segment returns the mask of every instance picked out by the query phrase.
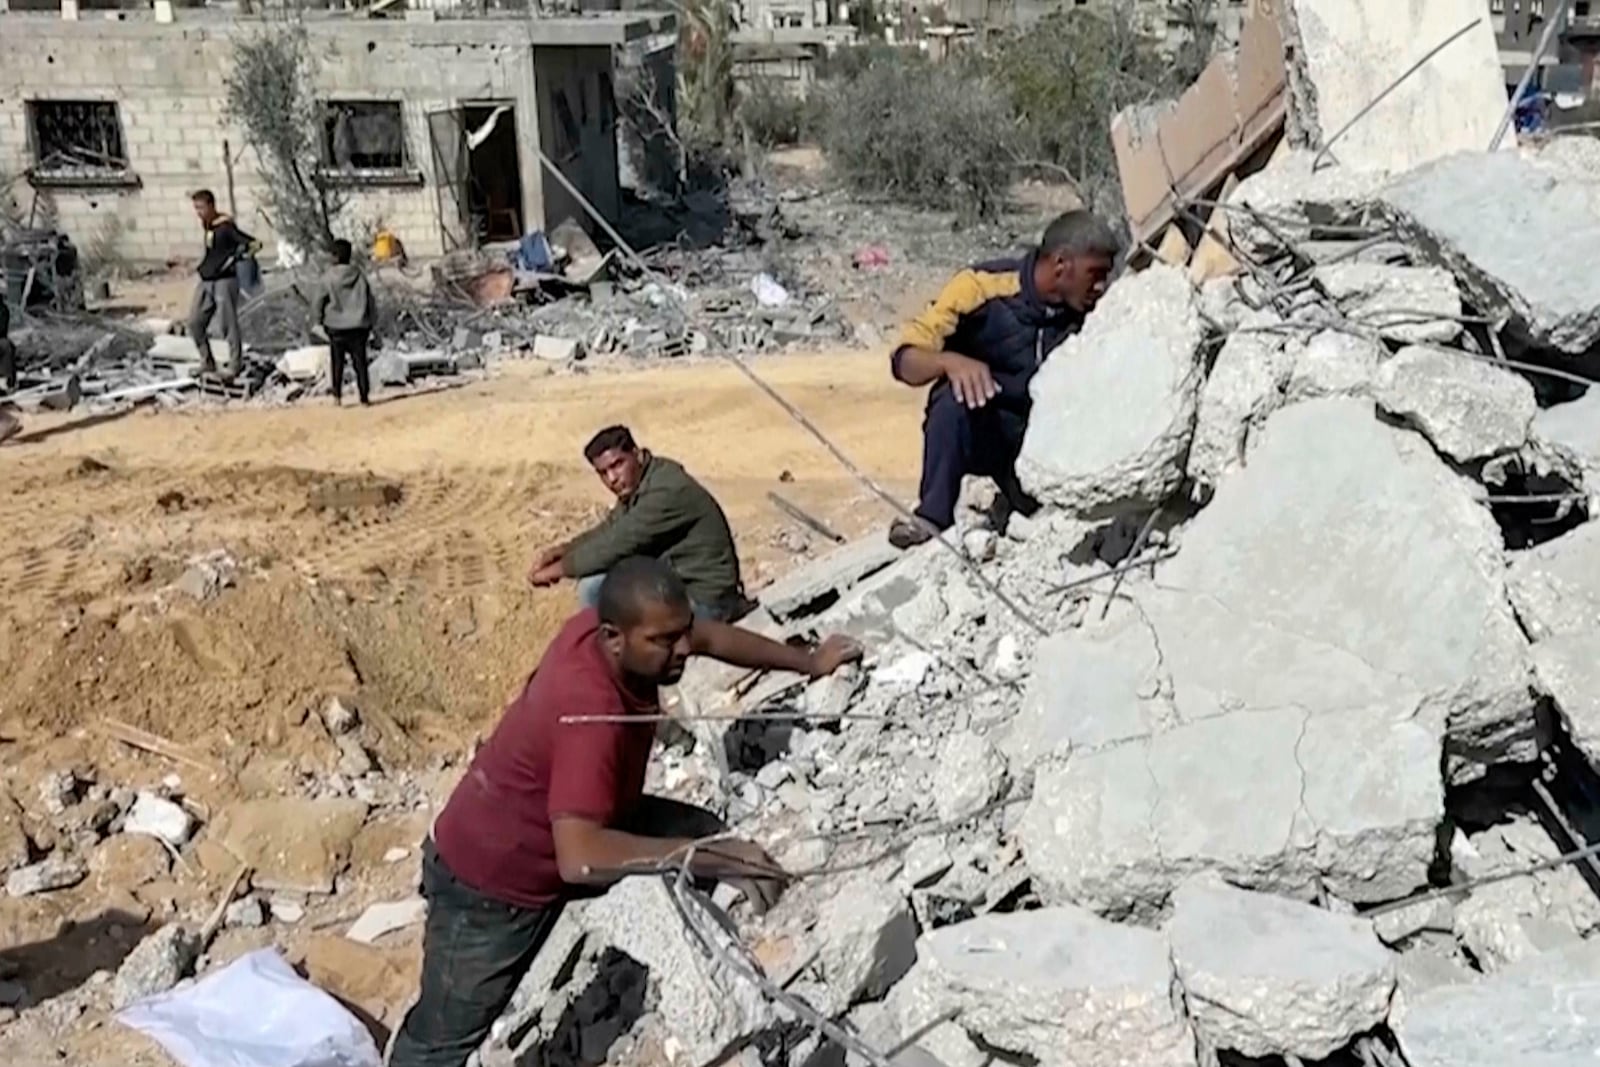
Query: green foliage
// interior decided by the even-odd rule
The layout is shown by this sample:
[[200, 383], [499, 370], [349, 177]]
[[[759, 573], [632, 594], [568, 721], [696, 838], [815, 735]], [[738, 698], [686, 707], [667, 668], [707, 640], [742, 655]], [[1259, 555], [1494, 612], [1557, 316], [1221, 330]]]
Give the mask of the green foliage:
[[234, 47], [234, 64], [226, 82], [225, 110], [229, 118], [244, 129], [250, 149], [257, 155], [262, 173], [261, 206], [280, 237], [306, 251], [330, 251], [334, 237], [333, 225], [345, 205], [345, 197], [319, 180], [322, 109], [310, 90], [313, 83], [312, 61], [303, 29], [294, 23], [275, 23], [252, 36], [241, 36]]
[[773, 80], [762, 78], [745, 85], [740, 92], [736, 115], [740, 125], [757, 145], [768, 148], [796, 144], [808, 135], [812, 125], [811, 110], [806, 100]]
[[1096, 209], [1111, 216], [1121, 215], [1120, 191], [1109, 130], [1111, 116], [1126, 106], [1148, 103], [1172, 94], [1174, 76], [1171, 63], [1158, 53], [1152, 42], [1138, 35], [1124, 12], [1101, 13], [1083, 8], [1054, 13], [1025, 33], [1014, 34], [1001, 44], [990, 62], [1019, 115], [1022, 152], [1027, 160], [1063, 168], [1075, 178], [1085, 199]]
[[824, 88], [821, 145], [836, 175], [858, 192], [887, 195], [912, 203], [992, 217], [998, 213], [1011, 179], [1015, 145], [1015, 117], [1002, 87], [978, 70], [965, 70], [961, 64], [916, 62], [871, 63], [855, 77]]

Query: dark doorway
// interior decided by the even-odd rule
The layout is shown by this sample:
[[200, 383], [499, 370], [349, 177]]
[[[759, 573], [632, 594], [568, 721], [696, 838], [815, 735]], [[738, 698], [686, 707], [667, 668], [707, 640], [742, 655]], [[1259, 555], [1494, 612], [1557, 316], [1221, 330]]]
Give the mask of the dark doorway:
[[514, 107], [508, 104], [483, 102], [464, 105], [465, 130], [468, 146], [468, 206], [474, 230], [480, 242], [518, 240], [523, 236], [522, 189]]

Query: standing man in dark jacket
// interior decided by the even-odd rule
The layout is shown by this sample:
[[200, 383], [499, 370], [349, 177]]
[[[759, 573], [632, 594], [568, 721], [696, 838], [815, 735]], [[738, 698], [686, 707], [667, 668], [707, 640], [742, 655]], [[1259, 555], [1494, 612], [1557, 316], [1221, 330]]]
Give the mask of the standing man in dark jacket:
[[253, 254], [261, 247], [257, 240], [239, 229], [232, 218], [218, 211], [214, 195], [209, 189], [200, 189], [192, 195], [193, 207], [204, 229], [204, 253], [198, 269], [199, 279], [189, 319], [188, 332], [200, 355], [202, 373], [214, 373], [216, 368], [207, 332], [214, 315], [221, 315], [224, 334], [229, 344], [229, 361], [221, 376], [232, 380], [243, 366], [243, 347], [238, 318], [239, 288], [237, 265], [242, 257]]
[[931, 384], [924, 421], [924, 450], [916, 523], [898, 519], [890, 528], [890, 542], [903, 548], [924, 542], [952, 525], [963, 476], [991, 476], [1012, 507], [1025, 513], [1037, 506], [1022, 490], [1014, 472], [1031, 404], [1029, 386], [1033, 374], [1056, 346], [1079, 328], [1106, 288], [1120, 245], [1107, 224], [1086, 210], [1061, 215], [1048, 226], [1038, 247], [1024, 257], [981, 264], [956, 274], [926, 311], [906, 325], [890, 362], [895, 379], [915, 388]]
[[356, 379], [359, 401], [364, 406], [369, 404], [369, 382], [367, 349], [370, 332], [375, 320], [375, 306], [368, 281], [359, 267], [353, 264], [353, 248], [349, 241], [340, 238], [334, 242], [333, 249], [335, 263], [323, 280], [324, 284], [315, 304], [315, 320], [325, 331], [329, 339], [331, 385], [336, 406], [341, 404], [344, 368], [347, 356], [352, 365]]
[[584, 455], [608, 489], [616, 496], [618, 503], [601, 523], [570, 541], [551, 546], [537, 556], [529, 580], [535, 586], [550, 586], [565, 578], [578, 579], [579, 602], [594, 607], [604, 575], [620, 560], [633, 556], [650, 556], [666, 562], [686, 586], [698, 618], [727, 622], [743, 616], [750, 608], [744, 596], [737, 555], [728, 521], [714, 497], [679, 464], [638, 447], [627, 426], [611, 426], [599, 432], [584, 448]]

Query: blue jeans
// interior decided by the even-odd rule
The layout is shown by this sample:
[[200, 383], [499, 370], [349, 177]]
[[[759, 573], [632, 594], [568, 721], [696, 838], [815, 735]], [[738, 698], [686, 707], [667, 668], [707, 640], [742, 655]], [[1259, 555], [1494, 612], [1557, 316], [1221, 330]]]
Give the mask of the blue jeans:
[[[586, 608], [598, 608], [600, 590], [605, 574], [597, 574], [583, 577], [577, 580], [577, 593], [580, 604]], [[720, 622], [729, 620], [733, 612], [731, 607], [712, 608], [691, 597], [691, 607], [695, 618]]]

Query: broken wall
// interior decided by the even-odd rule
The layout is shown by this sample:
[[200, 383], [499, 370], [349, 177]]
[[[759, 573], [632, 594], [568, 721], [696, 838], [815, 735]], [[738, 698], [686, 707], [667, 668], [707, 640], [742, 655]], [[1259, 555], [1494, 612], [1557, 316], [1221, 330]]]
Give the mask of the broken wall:
[[[573, 184], [588, 194], [595, 207], [612, 219], [621, 212], [616, 141], [617, 117], [610, 48], [537, 48], [533, 49], [537, 77], [538, 139], [545, 151]], [[551, 229], [570, 219], [587, 228], [591, 225], [587, 214], [560, 182], [535, 159], [531, 170], [524, 165], [524, 182], [541, 185], [546, 228]]]
[[[250, 24], [195, 15], [192, 23], [158, 24], [152, 21], [78, 22], [57, 17], [8, 14], [0, 27], [0, 170], [18, 175], [36, 162], [27, 108], [31, 100], [99, 100], [116, 102], [128, 163], [124, 174], [87, 183], [53, 184], [38, 191], [39, 201], [82, 246], [111, 226], [120, 229], [118, 251], [132, 261], [159, 262], [199, 258], [200, 243], [189, 195], [197, 188], [210, 187], [227, 210], [226, 142], [234, 158], [234, 197], [241, 226], [271, 242], [271, 228], [259, 212], [260, 175], [240, 129], [224, 117], [225, 81], [231, 65], [233, 35], [254, 32]], [[404, 167], [353, 186], [343, 229], [353, 234], [378, 221], [396, 233], [414, 255], [441, 252], [438, 196], [427, 114], [468, 102], [508, 103], [515, 106], [521, 158], [524, 228], [538, 227], [544, 218], [542, 170], [535, 149], [541, 129], [533, 52], [522, 23], [487, 20], [443, 24], [366, 21], [308, 22], [319, 98], [400, 102], [405, 140]], [[616, 151], [603, 132], [598, 74], [609, 71], [609, 47], [539, 49], [540, 54], [582, 53], [556, 68], [563, 81], [577, 71], [587, 78], [589, 104], [580, 187], [610, 190], [595, 198], [602, 210], [615, 210]], [[36, 191], [23, 181], [13, 191], [25, 215]]]

